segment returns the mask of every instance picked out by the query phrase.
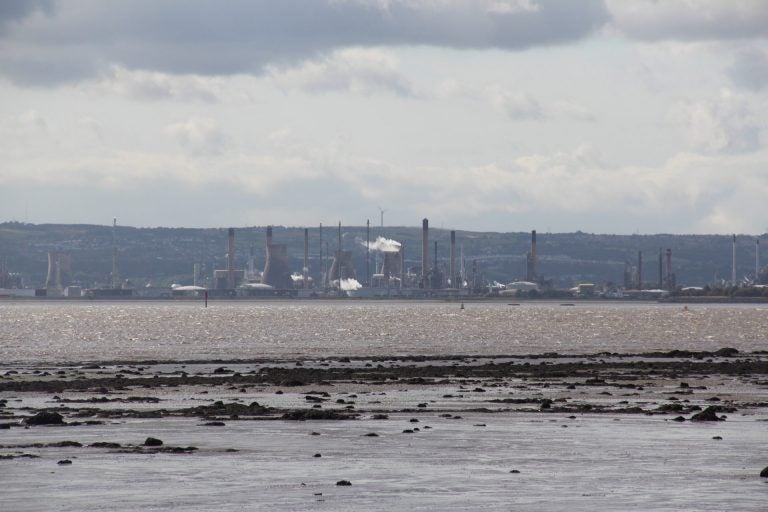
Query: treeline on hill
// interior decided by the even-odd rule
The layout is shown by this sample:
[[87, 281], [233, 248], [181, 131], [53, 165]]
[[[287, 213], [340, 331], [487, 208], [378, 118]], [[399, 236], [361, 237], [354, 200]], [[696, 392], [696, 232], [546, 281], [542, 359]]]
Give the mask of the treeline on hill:
[[[659, 249], [672, 249], [674, 270], [679, 286], [717, 283], [731, 277], [731, 237], [723, 235], [611, 235], [580, 233], [540, 233], [538, 237], [539, 273], [556, 287], [569, 287], [581, 282], [623, 284], [625, 263], [637, 264], [638, 251], [643, 251], [643, 280], [651, 287], [657, 282]], [[70, 255], [73, 280], [87, 287], [109, 282], [112, 265], [112, 226], [32, 224], [8, 222], [0, 224], [0, 266], [8, 272], [21, 274], [27, 286], [42, 286], [46, 280], [48, 252], [60, 251]], [[199, 264], [207, 274], [226, 267], [227, 228], [141, 228], [118, 226], [115, 231], [120, 275], [139, 287], [150, 281], [157, 285], [191, 284], [194, 263]], [[526, 278], [526, 254], [530, 249], [530, 234], [526, 232], [508, 233], [457, 231], [457, 259], [463, 251], [467, 273], [476, 266], [479, 279], [504, 283]], [[245, 268], [252, 251], [256, 270], [264, 268], [266, 227], [236, 227], [236, 267]], [[404, 243], [407, 266], [421, 266], [421, 227], [377, 227], [370, 230], [371, 241], [380, 236]], [[287, 243], [290, 267], [299, 273], [303, 265], [304, 228], [274, 226], [274, 243]], [[342, 227], [342, 248], [352, 251], [359, 281], [364, 281], [366, 273], [365, 226]], [[741, 235], [737, 240], [737, 273], [740, 278], [754, 275], [755, 237]], [[438, 244], [438, 267], [448, 269], [450, 230], [431, 228], [429, 234], [429, 260], [434, 261], [434, 241]], [[318, 226], [310, 229], [310, 272], [317, 280], [323, 264]], [[322, 253], [326, 257], [337, 249], [338, 232], [335, 226], [323, 227]], [[371, 253], [370, 266], [372, 272], [381, 257]], [[768, 247], [768, 235], [761, 235], [762, 247]]]

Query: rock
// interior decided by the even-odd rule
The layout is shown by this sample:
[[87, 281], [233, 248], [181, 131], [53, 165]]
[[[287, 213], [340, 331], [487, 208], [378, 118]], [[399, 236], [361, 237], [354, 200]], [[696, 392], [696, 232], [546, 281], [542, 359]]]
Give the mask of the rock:
[[91, 447], [102, 448], [114, 449], [121, 448], [121, 447], [120, 443], [110, 442], [95, 442], [90, 445]]
[[675, 418], [674, 417], [672, 421], [681, 422], [687, 421], [686, 420], [684, 417], [680, 416], [679, 416]]
[[151, 446], [149, 447], [161, 446], [163, 445], [163, 441], [159, 439], [151, 437], [148, 437], [143, 444], [145, 445], [143, 446]]
[[316, 453], [312, 456], [315, 458], [320, 458], [323, 456], [319, 453]]
[[511, 472], [509, 473], [514, 474], [518, 474], [521, 472], [518, 470], [514, 469], [509, 471]]
[[717, 409], [713, 406], [709, 406], [701, 412], [696, 414], [692, 416], [690, 420], [695, 422], [710, 421], [725, 421], [716, 415]]
[[389, 416], [386, 414], [374, 414], [372, 417], [372, 419], [377, 420], [385, 420], [389, 419]]
[[282, 419], [289, 420], [303, 421], [306, 420], [345, 420], [354, 419], [354, 415], [329, 410], [307, 409], [299, 409], [295, 410], [289, 411], [282, 415]]
[[41, 411], [32, 417], [25, 420], [28, 425], [60, 425], [64, 424], [63, 417], [59, 414], [55, 412]]
[[760, 474], [760, 477], [764, 477], [768, 478], [768, 466], [762, 470]]
[[737, 355], [738, 355], [739, 351], [737, 349], [729, 347], [725, 347], [718, 350], [712, 354], [718, 357], [733, 357]]
[[57, 462], [58, 465], [71, 465], [72, 463], [72, 461], [67, 459], [65, 459]]
[[715, 440], [721, 440], [724, 439], [720, 436], [713, 436], [712, 439]]
[[414, 433], [415, 432], [411, 429], [406, 429], [401, 433], [410, 434]]
[[362, 435], [365, 437], [379, 437], [378, 433], [372, 432]]
[[203, 424], [203, 426], [225, 426], [227, 425], [223, 422], [219, 421], [211, 421]]
[[346, 480], [339, 480], [341, 481], [337, 481], [336, 484], [338, 486], [350, 486], [352, 485], [350, 481]]

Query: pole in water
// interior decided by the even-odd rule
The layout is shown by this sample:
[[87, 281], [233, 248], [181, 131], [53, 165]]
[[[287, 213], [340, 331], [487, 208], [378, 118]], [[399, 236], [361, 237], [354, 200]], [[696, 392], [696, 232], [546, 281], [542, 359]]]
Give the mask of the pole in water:
[[207, 289], [204, 293], [204, 307], [207, 308], [208, 302], [208, 293]]
[[460, 306], [460, 309], [463, 310], [465, 309], [465, 306], [463, 302], [462, 302]]

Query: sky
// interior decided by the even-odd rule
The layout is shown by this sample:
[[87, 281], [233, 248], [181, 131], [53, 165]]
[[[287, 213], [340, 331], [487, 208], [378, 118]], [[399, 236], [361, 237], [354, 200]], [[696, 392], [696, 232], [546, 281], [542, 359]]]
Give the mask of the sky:
[[517, 231], [619, 233], [765, 233], [768, 229], [768, 1], [752, 0], [164, 0], [0, 1], [0, 222], [111, 224], [114, 216], [120, 225], [186, 227], [345, 224], [380, 224], [382, 209], [385, 225], [416, 226], [426, 217], [434, 227], [506, 232]]

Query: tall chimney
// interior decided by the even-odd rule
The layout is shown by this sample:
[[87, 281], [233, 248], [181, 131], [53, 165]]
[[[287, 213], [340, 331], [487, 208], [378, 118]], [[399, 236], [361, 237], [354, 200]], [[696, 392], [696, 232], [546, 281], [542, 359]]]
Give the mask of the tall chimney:
[[670, 247], [666, 251], [666, 288], [669, 290], [673, 290], [675, 287], [675, 280], [673, 276], [672, 267], [672, 251]]
[[235, 289], [234, 261], [235, 253], [235, 232], [234, 228], [229, 228], [228, 233], [228, 243], [227, 266], [227, 285], [228, 289]]
[[663, 249], [660, 248], [658, 258], [658, 289], [665, 289], [665, 284], [663, 268]]
[[421, 278], [422, 284], [422, 288], [426, 289], [429, 288], [428, 275], [428, 269], [429, 265], [428, 256], [428, 219], [424, 218], [422, 222], [422, 274]]
[[642, 274], [643, 259], [642, 255], [642, 251], [638, 251], [637, 275], [638, 286], [637, 287], [638, 290], [642, 290], [643, 285]]
[[309, 267], [309, 229], [305, 227], [304, 232], [304, 256], [303, 273], [302, 271], [303, 279], [303, 287], [308, 289]]
[[455, 267], [455, 252], [456, 232], [452, 229], [450, 239], [450, 275], [450, 284], [451, 288], [458, 288], [457, 283]]
[[732, 286], [736, 286], [737, 273], [736, 272], [736, 235], [733, 233], [732, 244]]
[[437, 257], [438, 245], [437, 241], [434, 241], [434, 253], [433, 274], [433, 280], [432, 284], [434, 288], [441, 288], [441, 283], [437, 282], [438, 268], [438, 259]]
[[755, 243], [755, 282], [757, 283], [759, 279], [760, 265], [760, 242], [759, 238], [756, 238]]
[[406, 270], [405, 265], [405, 242], [402, 242], [400, 249], [400, 258], [401, 262], [400, 267], [400, 289], [404, 288], [404, 283]]
[[339, 221], [338, 226], [338, 245], [337, 249], [340, 253], [342, 249], [342, 228], [341, 221]]
[[370, 260], [370, 221], [369, 218], [366, 222], [366, 282], [367, 286], [371, 286]]
[[325, 289], [327, 278], [327, 271], [325, 263], [323, 248], [322, 223], [319, 223], [319, 249], [321, 280], [321, 284]]
[[116, 230], [116, 218], [113, 218], [112, 241], [112, 273], [111, 278], [112, 284], [112, 288], [119, 288], [119, 278], [117, 258]]
[[532, 280], [536, 281], [538, 273], [537, 265], [536, 238], [536, 230], [532, 230], [531, 235], [531, 260]]
[[273, 229], [271, 225], [267, 226], [266, 233], [266, 237], [267, 251], [269, 247], [273, 242]]

